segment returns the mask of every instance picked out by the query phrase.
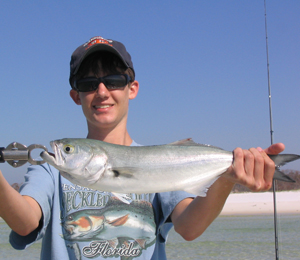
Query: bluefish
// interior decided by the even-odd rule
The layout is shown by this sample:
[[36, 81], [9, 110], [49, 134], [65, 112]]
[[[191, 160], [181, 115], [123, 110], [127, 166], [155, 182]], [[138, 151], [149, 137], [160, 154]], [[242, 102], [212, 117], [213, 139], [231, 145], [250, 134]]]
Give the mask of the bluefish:
[[[233, 153], [214, 146], [197, 144], [190, 139], [186, 139], [165, 145], [143, 146], [123, 146], [90, 139], [63, 139], [50, 142], [54, 155], [45, 151], [41, 153], [41, 158], [59, 170], [61, 175], [75, 184], [97, 190], [123, 194], [134, 193], [141, 194], [182, 190], [200, 196], [205, 196], [208, 189], [231, 165], [233, 161]], [[277, 166], [275, 171], [274, 178], [290, 182], [294, 181], [281, 172], [278, 168], [286, 163], [300, 158], [299, 155], [291, 154], [269, 155]]]

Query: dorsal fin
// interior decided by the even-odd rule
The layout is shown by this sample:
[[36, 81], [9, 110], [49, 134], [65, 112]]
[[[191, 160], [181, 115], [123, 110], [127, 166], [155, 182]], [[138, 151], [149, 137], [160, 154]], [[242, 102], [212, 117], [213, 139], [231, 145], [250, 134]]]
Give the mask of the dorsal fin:
[[199, 145], [193, 141], [192, 138], [187, 138], [185, 139], [173, 142], [169, 144], [166, 145], [174, 145], [174, 146], [178, 145], [182, 146], [186, 145], [188, 146], [195, 145]]
[[168, 144], [166, 145], [179, 146], [198, 146], [209, 147], [223, 150], [223, 149], [219, 147], [206, 144], [202, 144], [196, 143], [191, 139], [193, 138], [187, 138], [182, 140], [181, 140], [173, 142], [173, 143]]

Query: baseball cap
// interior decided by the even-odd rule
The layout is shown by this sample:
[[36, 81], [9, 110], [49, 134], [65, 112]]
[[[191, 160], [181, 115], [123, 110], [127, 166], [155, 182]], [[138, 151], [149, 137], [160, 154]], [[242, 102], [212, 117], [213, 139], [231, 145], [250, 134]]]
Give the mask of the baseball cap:
[[124, 45], [120, 42], [109, 39], [106, 39], [100, 36], [97, 36], [92, 38], [87, 42], [77, 48], [73, 53], [71, 57], [70, 66], [70, 76], [69, 80], [71, 87], [73, 84], [72, 79], [77, 72], [80, 66], [85, 58], [92, 53], [99, 51], [106, 51], [111, 52], [118, 56], [127, 68], [131, 68], [134, 73], [133, 65], [130, 54], [127, 51]]

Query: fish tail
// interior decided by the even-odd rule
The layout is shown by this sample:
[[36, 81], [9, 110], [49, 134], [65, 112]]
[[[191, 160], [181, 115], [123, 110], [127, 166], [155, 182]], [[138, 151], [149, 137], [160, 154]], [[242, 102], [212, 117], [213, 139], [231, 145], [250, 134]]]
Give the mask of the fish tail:
[[295, 180], [294, 180], [287, 175], [282, 172], [276, 167], [275, 172], [273, 178], [277, 180], [279, 180], [287, 182], [291, 182], [295, 183]]
[[274, 162], [276, 166], [276, 167], [274, 175], [274, 179], [283, 181], [288, 182], [295, 182], [294, 180], [279, 170], [279, 167], [284, 165], [289, 162], [299, 159], [300, 159], [300, 155], [292, 154], [279, 154], [277, 155], [268, 155]]

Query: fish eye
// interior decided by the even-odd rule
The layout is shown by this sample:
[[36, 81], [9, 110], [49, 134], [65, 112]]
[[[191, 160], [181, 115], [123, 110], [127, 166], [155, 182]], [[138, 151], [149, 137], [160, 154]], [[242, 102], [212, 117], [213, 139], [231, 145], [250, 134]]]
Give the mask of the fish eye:
[[65, 150], [63, 151], [69, 154], [73, 152], [74, 150], [74, 146], [70, 145], [65, 145], [63, 149]]

